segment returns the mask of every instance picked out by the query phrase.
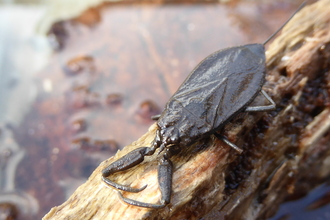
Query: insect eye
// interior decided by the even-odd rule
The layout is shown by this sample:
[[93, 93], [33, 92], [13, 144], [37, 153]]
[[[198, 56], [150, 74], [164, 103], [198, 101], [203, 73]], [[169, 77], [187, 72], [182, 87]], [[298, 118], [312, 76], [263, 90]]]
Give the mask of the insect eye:
[[175, 129], [175, 131], [174, 129], [170, 138], [171, 142], [172, 143], [177, 143], [181, 140], [180, 139], [179, 131]]
[[170, 141], [171, 139], [171, 143], [173, 143], [177, 142], [178, 137], [175, 135], [176, 136], [171, 136]]

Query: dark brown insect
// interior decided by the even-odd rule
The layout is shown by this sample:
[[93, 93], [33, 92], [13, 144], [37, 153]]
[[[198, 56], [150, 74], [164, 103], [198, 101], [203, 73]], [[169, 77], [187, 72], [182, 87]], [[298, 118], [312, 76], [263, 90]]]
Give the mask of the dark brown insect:
[[[119, 194], [124, 201], [129, 204], [141, 207], [154, 208], [162, 208], [170, 202], [172, 183], [172, 164], [170, 160], [171, 156], [177, 154], [179, 149], [188, 146], [209, 135], [214, 135], [222, 140], [241, 154], [242, 150], [217, 132], [229, 121], [239, 113], [245, 111], [263, 111], [275, 109], [275, 102], [261, 89], [264, 83], [266, 71], [265, 58], [265, 50], [264, 46], [293, 16], [277, 31], [262, 44], [252, 44], [224, 49], [216, 52], [205, 58], [191, 73], [167, 103], [161, 115], [153, 117], [157, 122], [158, 127], [155, 138], [151, 146], [138, 148], [129, 153], [111, 164], [102, 171], [102, 178], [104, 182], [120, 190], [130, 192], [140, 192], [148, 186], [146, 185], [139, 189], [126, 186], [113, 182], [106, 177], [116, 172], [126, 170], [137, 165], [143, 161], [145, 156], [153, 155], [158, 148], [161, 154], [159, 161], [158, 174], [159, 187], [162, 196], [159, 204], [151, 204], [124, 198], [120, 192]], [[271, 104], [267, 106], [248, 106], [260, 92]], [[304, 2], [295, 13], [299, 11], [305, 4]]]

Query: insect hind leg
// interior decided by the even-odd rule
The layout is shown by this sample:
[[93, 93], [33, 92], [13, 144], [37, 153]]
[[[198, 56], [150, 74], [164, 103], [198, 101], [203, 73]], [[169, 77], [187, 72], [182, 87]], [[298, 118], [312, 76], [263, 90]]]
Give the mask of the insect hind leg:
[[270, 102], [270, 105], [264, 106], [248, 106], [245, 110], [245, 111], [250, 112], [264, 111], [273, 110], [276, 108], [276, 104], [275, 103], [267, 93], [263, 90], [261, 90], [261, 92], [266, 99]]

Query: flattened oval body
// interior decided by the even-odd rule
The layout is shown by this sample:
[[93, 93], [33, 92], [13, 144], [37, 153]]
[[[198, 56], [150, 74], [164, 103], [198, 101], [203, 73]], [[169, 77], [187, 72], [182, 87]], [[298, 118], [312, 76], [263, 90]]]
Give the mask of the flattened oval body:
[[191, 73], [167, 103], [165, 108], [157, 122], [161, 134], [164, 139], [171, 139], [170, 143], [182, 145], [188, 145], [207, 135], [211, 134], [222, 127], [229, 120], [244, 109], [255, 97], [260, 91], [264, 81], [266, 69], [265, 68], [265, 50], [263, 44], [252, 44], [242, 46], [229, 48], [215, 52], [204, 59]]

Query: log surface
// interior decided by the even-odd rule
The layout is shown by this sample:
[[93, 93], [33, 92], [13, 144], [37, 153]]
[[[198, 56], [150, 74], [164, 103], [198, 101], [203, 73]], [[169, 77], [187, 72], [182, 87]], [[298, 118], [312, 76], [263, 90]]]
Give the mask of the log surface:
[[[330, 40], [330, 0], [324, 0], [303, 8], [284, 29], [281, 34], [270, 46], [267, 52], [267, 62], [268, 72], [264, 88], [277, 104], [276, 110], [271, 112], [244, 113], [227, 125], [222, 133], [230, 140], [245, 150], [240, 156], [223, 142], [212, 137], [208, 138], [188, 147], [172, 159], [174, 166], [171, 203], [163, 209], [148, 209], [127, 205], [120, 201], [116, 190], [106, 185], [101, 179], [101, 170], [114, 161], [136, 148], [150, 145], [155, 135], [156, 125], [151, 126], [148, 132], [135, 142], [127, 146], [113, 157], [105, 161], [95, 170], [86, 183], [79, 187], [65, 203], [52, 209], [43, 219], [160, 219], [243, 219], [265, 219], [275, 213], [278, 207], [289, 195], [308, 190], [320, 183], [329, 176], [330, 140], [329, 128], [330, 124], [329, 94]], [[153, 156], [147, 157], [143, 163], [129, 170], [112, 175], [110, 180], [135, 187], [140, 187], [147, 183], [148, 187], [140, 193], [123, 193], [124, 196], [144, 202], [157, 203], [161, 197], [157, 182], [157, 151]], [[257, 99], [252, 105], [267, 103], [262, 99]]]

